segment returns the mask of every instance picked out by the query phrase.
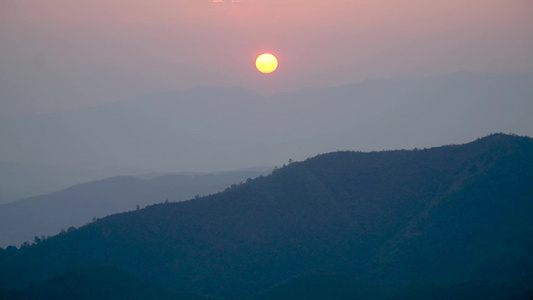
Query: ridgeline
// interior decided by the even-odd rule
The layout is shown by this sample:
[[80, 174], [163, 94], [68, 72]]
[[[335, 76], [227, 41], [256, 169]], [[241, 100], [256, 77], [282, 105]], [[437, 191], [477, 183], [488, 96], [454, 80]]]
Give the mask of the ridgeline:
[[[155, 204], [141, 210], [109, 216], [77, 229], [17, 250], [11, 248], [0, 251], [0, 290], [13, 299], [28, 297], [48, 282], [68, 286], [68, 281], [60, 279], [70, 272], [93, 274], [96, 270], [115, 271], [126, 281], [137, 280], [149, 289], [160, 288], [162, 293], [174, 293], [175, 299], [197, 295], [220, 297], [247, 297], [251, 299], [294, 299], [304, 297], [310, 285], [317, 289], [316, 295], [327, 295], [328, 288], [334, 300], [348, 294], [359, 299], [391, 298], [395, 299], [480, 297], [505, 298], [531, 295], [533, 282], [533, 138], [494, 134], [467, 144], [424, 149], [374, 152], [338, 152], [321, 155], [277, 169], [270, 175], [235, 185], [218, 194], [178, 203]], [[113, 285], [95, 285], [99, 289], [112, 289]]]

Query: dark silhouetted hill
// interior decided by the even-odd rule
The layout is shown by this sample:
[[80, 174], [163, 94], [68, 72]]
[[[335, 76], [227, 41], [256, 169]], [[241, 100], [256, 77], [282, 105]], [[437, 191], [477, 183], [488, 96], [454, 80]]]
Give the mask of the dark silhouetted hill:
[[45, 282], [33, 286], [23, 291], [12, 290], [0, 291], [0, 299], [13, 300], [26, 300], [35, 299], [44, 300], [75, 299], [79, 300], [86, 299], [110, 299], [149, 300], [153, 299], [164, 300], [193, 300], [214, 299], [187, 293], [172, 292], [161, 288], [154, 284], [136, 278], [123, 271], [107, 266], [89, 267], [74, 266], [63, 274]]
[[87, 224], [95, 217], [99, 218], [112, 214], [136, 209], [137, 205], [141, 207], [152, 204], [167, 201], [181, 201], [193, 198], [197, 195], [207, 195], [221, 191], [232, 184], [237, 184], [250, 178], [254, 178], [269, 172], [266, 168], [262, 170], [239, 171], [187, 176], [183, 175], [172, 175], [158, 176], [148, 179], [141, 179], [130, 176], [121, 176], [80, 184], [58, 192], [17, 201], [0, 206], [0, 246], [19, 245], [26, 241], [32, 242], [35, 236], [39, 237], [53, 235], [72, 226], [76, 227]]
[[[322, 155], [275, 170], [272, 175], [255, 179], [228, 189], [221, 193], [185, 202], [153, 205], [142, 210], [114, 215], [17, 251], [12, 249], [2, 251], [0, 262], [0, 289], [27, 289], [31, 282], [42, 282], [63, 274], [72, 263], [113, 266], [169, 290], [219, 296], [247, 296], [262, 292], [293, 277], [316, 270], [357, 279], [377, 288], [382, 295], [418, 293], [428, 293], [423, 287], [438, 286], [440, 291], [464, 295], [465, 288], [474, 295], [491, 294], [491, 290], [483, 290], [487, 282], [510, 291], [502, 296], [525, 295], [533, 283], [533, 138], [494, 134], [464, 145], [452, 145], [429, 149], [374, 152], [337, 152]], [[301, 290], [302, 283], [295, 282], [294, 289]]]
[[318, 272], [314, 271], [296, 277], [274, 286], [256, 295], [246, 298], [248, 300], [282, 300], [301, 299], [312, 300], [335, 299], [375, 299], [380, 297], [378, 288], [355, 278], [346, 275], [323, 272]]

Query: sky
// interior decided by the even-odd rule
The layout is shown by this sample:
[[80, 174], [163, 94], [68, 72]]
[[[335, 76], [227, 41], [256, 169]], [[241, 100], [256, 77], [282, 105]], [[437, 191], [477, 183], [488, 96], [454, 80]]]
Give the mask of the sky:
[[[460, 71], [483, 72], [533, 72], [533, 1], [529, 0], [295, 0], [150, 0], [86, 0], [0, 0], [0, 115], [41, 114], [79, 109], [164, 91], [183, 90], [200, 86], [239, 86], [265, 95], [313, 87], [333, 86], [362, 81], [369, 78], [414, 78], [448, 74]], [[254, 58], [262, 52], [273, 52], [279, 59], [279, 69], [267, 75], [255, 71]]]

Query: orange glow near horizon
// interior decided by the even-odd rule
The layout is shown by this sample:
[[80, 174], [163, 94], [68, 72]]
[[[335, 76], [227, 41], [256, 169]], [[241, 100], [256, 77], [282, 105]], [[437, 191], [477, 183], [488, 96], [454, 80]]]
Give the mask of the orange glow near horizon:
[[[147, 2], [140, 0], [93, 1], [35, 0], [0, 0], [0, 27], [5, 34], [0, 34], [0, 64], [12, 65], [1, 69], [13, 79], [15, 74], [23, 82], [26, 73], [41, 76], [39, 72], [56, 70], [62, 74], [78, 74], [77, 82], [92, 94], [89, 98], [116, 99], [135, 94], [131, 88], [113, 88], [103, 76], [109, 76], [120, 82], [130, 82], [143, 93], [160, 89], [185, 89], [197, 86], [240, 85], [251, 90], [264, 88], [272, 93], [318, 86], [333, 86], [363, 81], [368, 78], [409, 78], [440, 75], [465, 70], [476, 72], [527, 71], [532, 69], [533, 29], [533, 0], [464, 1], [384, 0], [285, 1], [279, 0], [155, 0]], [[258, 81], [251, 74], [261, 75], [252, 65], [255, 56], [271, 50], [281, 60], [282, 68]], [[36, 79], [35, 89], [55, 91], [56, 82], [50, 79], [51, 89]], [[101, 85], [102, 96], [91, 87], [89, 79]], [[126, 81], [124, 74], [137, 74]]]

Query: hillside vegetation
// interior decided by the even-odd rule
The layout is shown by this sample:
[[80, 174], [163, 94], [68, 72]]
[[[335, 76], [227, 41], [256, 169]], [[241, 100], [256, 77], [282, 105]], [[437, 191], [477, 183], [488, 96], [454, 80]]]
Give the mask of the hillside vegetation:
[[[31, 284], [55, 280], [75, 265], [94, 266], [109, 265], [166, 290], [222, 297], [256, 297], [305, 292], [306, 283], [323, 292], [329, 288], [318, 283], [331, 281], [331, 292], [342, 288], [332, 283], [353, 282], [344, 286], [351, 295], [350, 286], [358, 286], [362, 293], [356, 297], [372, 299], [378, 297], [396, 299], [481, 296], [506, 298], [526, 295], [533, 284], [533, 138], [495, 134], [464, 145], [452, 145], [429, 149], [374, 152], [338, 152], [321, 155], [275, 170], [272, 175], [251, 180], [214, 195], [184, 202], [153, 205], [141, 210], [111, 216], [20, 250], [6, 249], [0, 255], [0, 288], [9, 291], [31, 289]], [[489, 286], [498, 287], [499, 294], [495, 293]]]
[[158, 176], [148, 179], [142, 179], [131, 176], [120, 176], [79, 184], [57, 192], [16, 201], [0, 206], [0, 246], [17, 245], [33, 241], [35, 237], [47, 236], [57, 234], [62, 230], [87, 224], [94, 218], [98, 218], [113, 214], [134, 210], [138, 207], [169, 201], [181, 201], [218, 192], [229, 186], [258, 176], [268, 171], [237, 171], [212, 174], [183, 175], [177, 174]]

